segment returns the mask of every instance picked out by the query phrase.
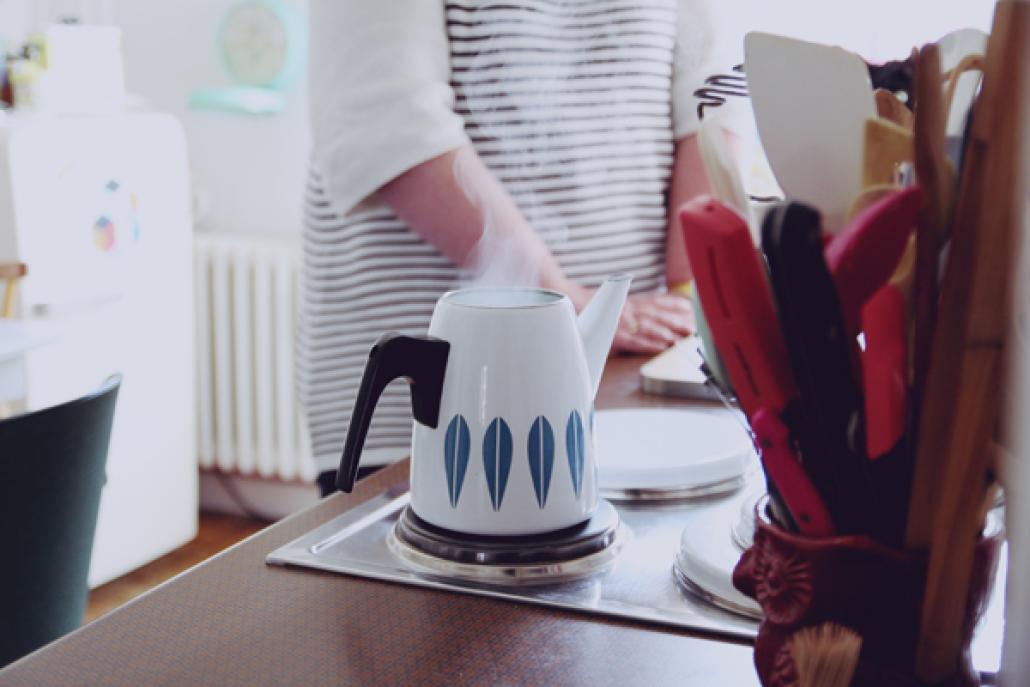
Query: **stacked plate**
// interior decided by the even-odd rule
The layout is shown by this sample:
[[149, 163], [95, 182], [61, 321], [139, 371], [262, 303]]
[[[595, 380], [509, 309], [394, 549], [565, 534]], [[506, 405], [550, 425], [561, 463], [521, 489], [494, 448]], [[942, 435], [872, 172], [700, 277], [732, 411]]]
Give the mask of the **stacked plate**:
[[596, 444], [598, 448], [598, 479], [602, 497], [619, 502], [679, 501], [728, 495], [737, 491], [744, 485], [748, 472], [755, 464], [753, 445], [735, 413], [726, 409], [714, 408], [600, 410], [595, 417]]

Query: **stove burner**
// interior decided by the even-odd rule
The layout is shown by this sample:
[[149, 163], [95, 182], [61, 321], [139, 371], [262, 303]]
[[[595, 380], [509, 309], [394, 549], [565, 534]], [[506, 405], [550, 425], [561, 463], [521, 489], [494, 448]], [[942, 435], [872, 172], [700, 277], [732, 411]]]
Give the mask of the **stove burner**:
[[741, 617], [760, 621], [763, 617], [762, 612], [744, 604], [740, 604], [704, 588], [694, 580], [686, 570], [689, 566], [682, 556], [678, 556], [673, 567], [674, 578], [683, 592], [690, 594], [719, 609]]
[[[697, 517], [687, 524], [681, 536], [680, 547], [673, 566], [674, 577], [683, 592], [699, 598], [720, 609], [755, 621], [762, 618], [761, 610], [755, 602], [735, 589], [732, 584], [732, 572], [744, 548], [750, 546], [756, 504], [766, 497], [763, 490], [747, 495], [739, 502], [730, 501], [697, 513]], [[746, 523], [751, 523], [751, 529], [746, 528]]]
[[546, 584], [589, 576], [607, 567], [615, 558], [621, 549], [624, 533], [618, 512], [609, 502], [601, 500], [592, 518], [582, 524], [547, 534], [519, 536], [481, 536], [459, 533], [432, 525], [419, 518], [409, 506], [405, 508], [387, 540], [392, 552], [411, 566], [440, 575], [496, 584]]

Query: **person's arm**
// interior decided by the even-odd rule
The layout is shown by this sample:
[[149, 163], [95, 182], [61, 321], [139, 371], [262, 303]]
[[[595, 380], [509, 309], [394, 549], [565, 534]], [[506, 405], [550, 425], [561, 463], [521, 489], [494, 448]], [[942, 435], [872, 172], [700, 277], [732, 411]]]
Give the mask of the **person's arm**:
[[669, 287], [673, 288], [688, 282], [692, 277], [678, 215], [678, 211], [684, 203], [700, 195], [710, 192], [708, 180], [703, 167], [696, 134], [692, 134], [680, 139], [676, 144], [673, 169], [669, 193], [666, 253], [666, 280]]
[[312, 33], [309, 92], [315, 163], [335, 207], [344, 214], [374, 195], [393, 209], [411, 228], [453, 262], [488, 281], [540, 285], [568, 293], [578, 308], [587, 300], [586, 290], [567, 280], [552, 255], [511, 198], [478, 157], [464, 131], [464, 121], [454, 110], [454, 95], [450, 85], [450, 57], [443, 3], [424, 0], [391, 0], [387, 2], [312, 0], [310, 9]]
[[[549, 250], [527, 221], [511, 197], [482, 162], [470, 146], [449, 152], [416, 166], [384, 185], [379, 192], [379, 198], [393, 209], [411, 228], [455, 263], [502, 284], [530, 283], [567, 293], [578, 311], [588, 302], [594, 292], [569, 280]], [[692, 329], [692, 315], [688, 301], [680, 296], [650, 293], [632, 295], [628, 300], [614, 340], [615, 351], [654, 354], [662, 351]]]
[[454, 111], [454, 94], [450, 84], [450, 57], [444, 3], [430, 0], [391, 0], [384, 2], [365, 2], [358, 0], [309, 0], [310, 45], [308, 92], [314, 166], [336, 212], [347, 214], [392, 179], [410, 169], [469, 143], [462, 117]]
[[693, 91], [704, 85], [705, 79], [735, 63], [738, 44], [728, 39], [726, 17], [720, 17], [719, 4], [712, 0], [678, 0], [678, 22], [672, 88], [673, 123], [676, 142], [673, 172], [668, 196], [667, 271], [667, 286], [674, 288], [686, 283], [692, 278], [677, 214], [684, 203], [700, 195], [711, 192], [703, 166], [696, 133], [701, 126]]
[[386, 183], [377, 194], [413, 230], [453, 262], [484, 281], [549, 288], [568, 294], [579, 310], [588, 298], [587, 290], [567, 278], [552, 253], [528, 222], [512, 198], [481, 160], [469, 144], [417, 165]]

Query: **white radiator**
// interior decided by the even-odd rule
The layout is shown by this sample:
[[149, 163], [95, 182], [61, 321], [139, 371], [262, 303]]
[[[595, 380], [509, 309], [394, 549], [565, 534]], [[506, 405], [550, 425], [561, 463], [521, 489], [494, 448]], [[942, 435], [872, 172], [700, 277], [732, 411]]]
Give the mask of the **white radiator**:
[[294, 350], [299, 298], [299, 245], [294, 241], [238, 236], [197, 234], [195, 244], [195, 275], [198, 405], [198, 452], [201, 468], [216, 468], [225, 472], [286, 480], [312, 481], [317, 474], [296, 395], [294, 368]]

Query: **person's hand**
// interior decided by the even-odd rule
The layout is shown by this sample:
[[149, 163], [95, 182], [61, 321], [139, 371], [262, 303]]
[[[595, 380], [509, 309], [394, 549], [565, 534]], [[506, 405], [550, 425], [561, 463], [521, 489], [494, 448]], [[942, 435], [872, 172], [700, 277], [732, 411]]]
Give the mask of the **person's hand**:
[[692, 333], [695, 329], [694, 315], [690, 301], [682, 295], [671, 294], [646, 293], [630, 295], [623, 310], [612, 348], [618, 352], [649, 354], [657, 354], [667, 349], [680, 339]]

